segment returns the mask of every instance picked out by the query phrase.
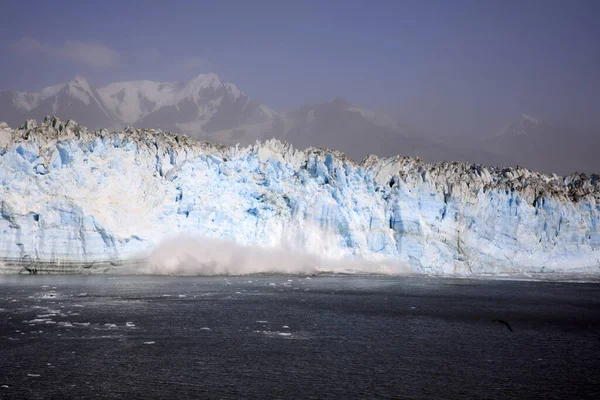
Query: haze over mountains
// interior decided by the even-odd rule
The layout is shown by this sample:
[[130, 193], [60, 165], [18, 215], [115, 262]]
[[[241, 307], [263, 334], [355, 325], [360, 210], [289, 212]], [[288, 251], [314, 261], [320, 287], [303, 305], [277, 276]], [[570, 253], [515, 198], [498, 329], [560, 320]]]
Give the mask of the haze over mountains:
[[387, 114], [358, 108], [341, 99], [322, 104], [308, 105], [290, 112], [280, 113], [246, 95], [233, 84], [221, 81], [217, 75], [210, 73], [200, 75], [186, 82], [135, 81], [114, 83], [102, 88], [95, 88], [79, 75], [69, 82], [45, 88], [38, 93], [0, 91], [0, 120], [14, 127], [21, 125], [26, 119], [42, 120], [46, 115], [55, 115], [63, 119], [73, 119], [91, 129], [105, 128], [114, 129], [129, 126], [158, 129], [183, 134], [202, 140], [245, 145], [274, 137], [287, 141], [298, 147], [325, 147], [343, 151], [350, 157], [359, 160], [372, 153], [381, 156], [403, 155], [419, 157], [428, 162], [449, 161], [464, 161], [502, 166], [519, 165], [546, 173], [569, 174], [575, 172], [600, 173], [600, 162], [596, 154], [600, 141], [599, 135], [566, 127], [554, 126], [524, 114], [509, 124], [501, 132], [492, 134], [483, 133], [479, 138], [437, 136], [431, 132], [422, 132]]

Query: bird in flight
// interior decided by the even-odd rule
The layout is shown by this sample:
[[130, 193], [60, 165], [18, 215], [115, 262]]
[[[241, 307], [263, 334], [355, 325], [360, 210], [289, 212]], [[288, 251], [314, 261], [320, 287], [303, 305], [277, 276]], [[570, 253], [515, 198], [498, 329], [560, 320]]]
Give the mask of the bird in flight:
[[514, 332], [510, 325], [505, 321], [500, 319], [495, 319], [491, 321], [494, 322], [498, 322], [503, 324], [512, 332]]

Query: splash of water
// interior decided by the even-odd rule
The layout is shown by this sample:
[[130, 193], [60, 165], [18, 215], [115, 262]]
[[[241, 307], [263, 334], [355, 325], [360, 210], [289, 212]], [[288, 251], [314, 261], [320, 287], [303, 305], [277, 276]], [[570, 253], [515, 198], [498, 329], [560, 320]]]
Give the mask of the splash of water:
[[151, 252], [142, 266], [124, 268], [121, 272], [127, 274], [194, 276], [269, 274], [283, 274], [306, 275], [321, 273], [359, 273], [382, 274], [405, 274], [410, 272], [406, 266], [398, 263], [378, 263], [354, 260], [325, 258], [318, 255], [295, 251], [281, 247], [266, 248], [257, 246], [243, 246], [227, 240], [206, 238], [182, 234], [163, 241]]

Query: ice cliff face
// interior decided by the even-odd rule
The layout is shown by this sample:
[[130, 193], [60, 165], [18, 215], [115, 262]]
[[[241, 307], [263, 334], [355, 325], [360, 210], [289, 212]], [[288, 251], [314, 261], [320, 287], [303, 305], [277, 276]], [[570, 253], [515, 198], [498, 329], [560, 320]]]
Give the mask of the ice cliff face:
[[498, 169], [459, 163], [425, 164], [418, 159], [369, 157], [358, 164], [337, 151], [313, 148], [301, 151], [275, 140], [244, 148], [219, 146], [152, 130], [88, 131], [72, 121], [64, 123], [57, 119], [48, 119], [39, 127], [31, 120], [16, 131], [0, 124], [0, 257], [6, 262], [13, 260], [86, 263], [141, 258], [165, 238], [182, 232], [207, 237], [230, 239], [242, 245], [288, 248], [331, 258], [349, 258], [376, 261], [393, 260], [408, 264], [413, 271], [433, 273], [510, 273], [552, 271], [600, 273], [600, 178], [577, 175], [562, 177], [542, 175], [523, 169]]

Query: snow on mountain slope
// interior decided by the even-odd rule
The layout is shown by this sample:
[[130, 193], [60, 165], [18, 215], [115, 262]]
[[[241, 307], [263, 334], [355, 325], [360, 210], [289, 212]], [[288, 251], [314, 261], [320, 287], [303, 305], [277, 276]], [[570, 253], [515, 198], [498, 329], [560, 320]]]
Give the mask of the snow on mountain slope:
[[[196, 103], [201, 102], [200, 93], [203, 89], [215, 89], [222, 84], [216, 74], [202, 74], [188, 82], [165, 82], [143, 81], [124, 82], [114, 83], [98, 90], [105, 104], [125, 123], [132, 124], [138, 121], [144, 116], [164, 106], [173, 106], [187, 98], [193, 99]], [[239, 97], [240, 91], [231, 84], [235, 96]]]
[[377, 126], [386, 128], [395, 129], [399, 128], [399, 124], [397, 120], [388, 114], [362, 109], [357, 107], [349, 106], [347, 111], [353, 112], [357, 112], [362, 116], [370, 121]]
[[56, 85], [44, 88], [40, 93], [17, 92], [16, 98], [19, 106], [25, 110], [30, 111], [40, 106], [41, 103], [51, 98], [56, 112], [57, 107], [56, 104], [58, 101], [57, 96], [63, 94], [77, 99], [86, 105], [90, 105], [93, 102], [99, 104], [102, 109], [104, 108], [100, 99], [87, 81], [87, 80], [77, 75], [74, 79], [66, 83]]
[[541, 125], [543, 123], [541, 120], [531, 116], [527, 114], [522, 114], [521, 117], [521, 123], [523, 124], [527, 123], [532, 125], [537, 126]]
[[133, 124], [143, 116], [153, 111], [159, 106], [160, 102], [172, 98], [172, 93], [175, 89], [171, 83], [167, 83], [148, 81], [134, 81], [132, 82], [126, 82], [114, 83], [98, 90], [99, 93], [104, 103], [110, 111], [114, 113], [120, 120], [127, 124]]
[[41, 120], [47, 115], [56, 115], [64, 117], [77, 115], [78, 119], [87, 125], [98, 127], [102, 126], [109, 127], [114, 127], [118, 124], [112, 119], [98, 93], [82, 76], [77, 76], [72, 80], [66, 83], [47, 87], [38, 93], [16, 92], [3, 92], [1, 97], [7, 98], [3, 102], [11, 102], [13, 107], [0, 107], [0, 118], [5, 118], [11, 122], [15, 121], [15, 114], [22, 122], [23, 118]]
[[[174, 132], [181, 132], [200, 139], [209, 139], [234, 140], [236, 135], [231, 134], [233, 130], [241, 131], [252, 130], [252, 126], [259, 124], [264, 129], [266, 123], [277, 115], [274, 111], [263, 105], [257, 103], [244, 94], [234, 84], [222, 82], [215, 73], [199, 74], [188, 82], [162, 82], [142, 81], [114, 83], [98, 90], [101, 97], [116, 119], [134, 126], [158, 128]], [[236, 137], [247, 143], [256, 139], [256, 134]]]
[[223, 81], [214, 73], [206, 73], [184, 82], [166, 82], [138, 81], [114, 83], [97, 90], [80, 76], [69, 82], [48, 87], [37, 93], [15, 92], [0, 92], [0, 118], [16, 128], [25, 119], [41, 120], [47, 115], [55, 115], [64, 119], [73, 118], [92, 129], [117, 129], [129, 126], [161, 130], [174, 133], [182, 133], [197, 139], [233, 145], [248, 145], [260, 140], [275, 138], [286, 141], [297, 147], [319, 146], [329, 148], [337, 148], [357, 160], [371, 153], [383, 156], [402, 154], [420, 158], [428, 162], [459, 160], [506, 166], [519, 165], [549, 173], [568, 174], [576, 171], [599, 172], [600, 165], [595, 150], [600, 144], [600, 137], [593, 131], [577, 133], [577, 129], [570, 127], [557, 127], [525, 114], [506, 126], [499, 134], [479, 139], [455, 137], [440, 139], [404, 124], [389, 115], [356, 107], [341, 99], [327, 103], [306, 106], [294, 111], [280, 114], [246, 95], [234, 85]]
[[[310, 106], [288, 113], [280, 114], [249, 97], [234, 85], [223, 81], [214, 73], [206, 73], [184, 82], [166, 82], [138, 81], [114, 83], [96, 90], [79, 77], [68, 83], [46, 88], [39, 93], [0, 93], [0, 120], [5, 119], [12, 125], [31, 118], [39, 120], [50, 114], [65, 118], [73, 118], [94, 129], [105, 127], [113, 129], [125, 126], [156, 129], [176, 133], [183, 133], [200, 140], [214, 141], [231, 145], [247, 145], [259, 140], [274, 138], [285, 140], [299, 147], [314, 146], [333, 147], [339, 143], [342, 149], [357, 160], [369, 154], [390, 155], [400, 153], [423, 157], [427, 160], [455, 159], [460, 155], [449, 153], [439, 145], [423, 138], [421, 133], [399, 123], [389, 115], [358, 108], [340, 99], [324, 104]], [[342, 142], [337, 137], [345, 137]]]
[[600, 160], [597, 155], [597, 149], [600, 144], [600, 137], [597, 132], [552, 124], [524, 114], [509, 124], [498, 134], [469, 143], [475, 148], [484, 151], [501, 155], [527, 168], [535, 168], [547, 173], [568, 174], [578, 171], [589, 173], [600, 173]]
[[139, 81], [114, 83], [97, 90], [79, 75], [69, 82], [48, 87], [37, 93], [19, 92], [0, 92], [0, 120], [9, 121], [12, 125], [25, 119], [42, 119], [47, 115], [54, 115], [64, 118], [76, 118], [86, 125], [95, 129], [103, 127], [116, 128], [128, 125], [140, 127], [150, 127], [178, 133], [184, 133], [199, 139], [212, 139], [221, 137], [225, 140], [239, 140], [244, 143], [249, 143], [261, 136], [256, 130], [268, 131], [279, 117], [275, 111], [251, 99], [231, 83], [222, 82], [215, 73], [201, 74], [186, 82], [165, 82]]
[[381, 114], [358, 108], [341, 99], [337, 99], [332, 102], [307, 106], [284, 115], [285, 130], [283, 134], [276, 137], [286, 141], [298, 147], [318, 146], [328, 148], [336, 148], [356, 160], [360, 160], [369, 154], [376, 154], [380, 156], [389, 156], [400, 154], [418, 157], [430, 162], [447, 160], [466, 159], [461, 150], [456, 151], [449, 147], [433, 141], [425, 137], [418, 131], [395, 121], [385, 114]]
[[22, 92], [17, 92], [15, 98], [15, 104], [17, 107], [26, 111], [30, 111], [35, 108], [39, 106], [40, 102], [54, 96], [63, 89], [68, 84], [64, 83], [44, 88], [40, 93]]
[[[339, 266], [353, 265], [347, 260], [365, 260], [386, 265], [377, 272], [396, 273], [407, 263], [416, 272], [457, 274], [486, 273], [507, 274], [544, 273], [600, 273], [600, 178], [575, 175], [563, 178], [539, 174], [523, 169], [500, 169], [460, 163], [427, 164], [408, 157], [377, 158], [372, 155], [359, 164], [338, 152], [324, 149], [293, 150], [289, 145], [273, 140], [243, 148], [214, 145], [151, 130], [100, 131], [91, 132], [72, 122], [64, 123], [56, 119], [46, 121], [41, 127], [27, 130], [13, 130], [4, 125], [0, 127], [0, 251], [7, 272], [9, 265], [46, 262], [55, 265], [70, 263], [81, 266], [135, 259], [146, 256], [165, 239], [178, 234], [233, 240], [237, 245], [305, 252], [318, 258], [344, 260]], [[216, 270], [213, 261], [206, 261], [213, 272], [234, 273], [238, 255], [231, 253]], [[167, 259], [170, 265], [184, 262], [176, 254]], [[317, 263], [315, 270], [327, 268]]]
[[541, 120], [526, 114], [522, 114], [518, 121], [514, 121], [509, 124], [498, 133], [494, 136], [526, 136], [533, 135], [544, 129], [546, 124]]

